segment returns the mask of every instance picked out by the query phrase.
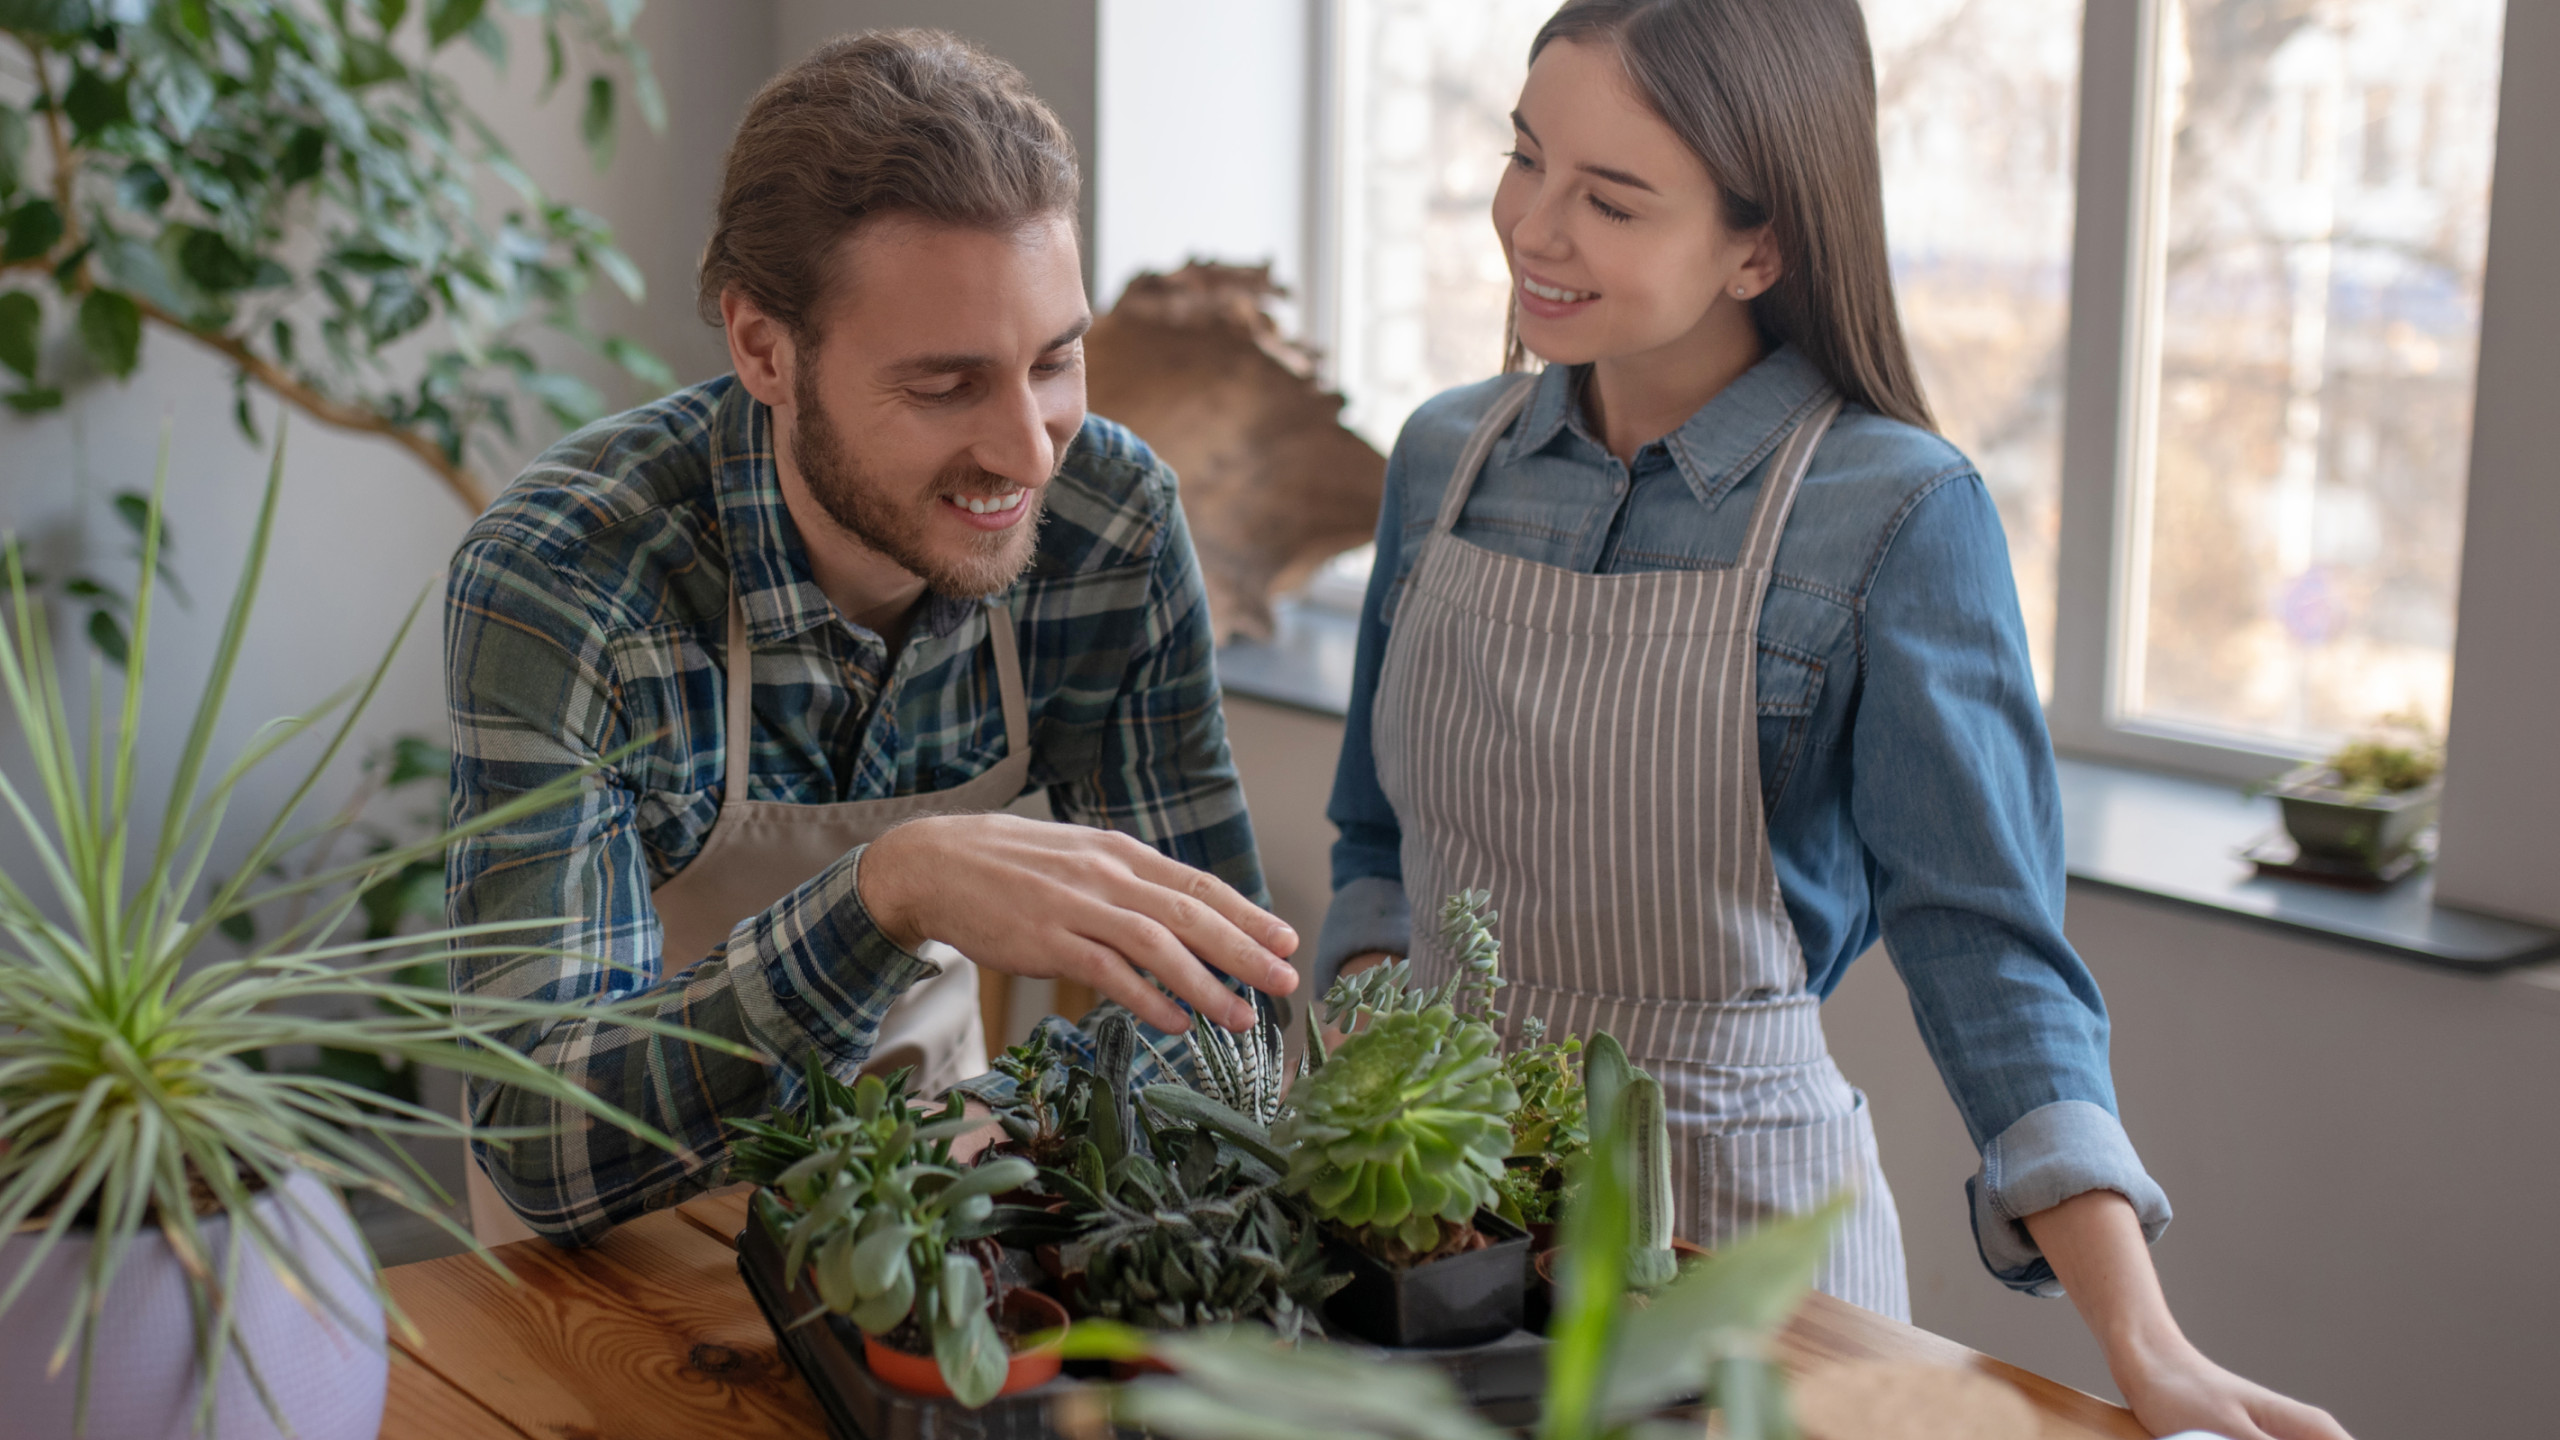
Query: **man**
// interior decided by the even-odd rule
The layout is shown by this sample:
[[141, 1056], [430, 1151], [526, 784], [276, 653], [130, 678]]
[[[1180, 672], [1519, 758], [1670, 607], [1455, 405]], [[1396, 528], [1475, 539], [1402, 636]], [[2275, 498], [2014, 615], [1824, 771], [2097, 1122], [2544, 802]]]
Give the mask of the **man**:
[[[567, 917], [504, 955], [454, 959], [454, 988], [474, 997], [592, 995], [743, 1047], [752, 1059], [599, 1020], [520, 1033], [522, 1049], [679, 1142], [671, 1152], [510, 1087], [474, 1085], [476, 1125], [549, 1128], [552, 1138], [474, 1148], [497, 1192], [535, 1230], [569, 1244], [721, 1181], [730, 1119], [764, 1115], [789, 1096], [809, 1058], [845, 1075], [869, 1062], [914, 1064], [927, 1092], [984, 1068], [971, 968], [1078, 979], [1164, 1030], [1188, 1025], [1181, 1002], [1233, 1029], [1253, 1015], [1230, 981], [1285, 995], [1296, 936], [1258, 906], [1263, 886], [1221, 723], [1202, 588], [1170, 472], [1120, 427], [1085, 415], [1079, 339], [1089, 322], [1073, 221], [1078, 180], [1069, 138], [1014, 70], [945, 34], [907, 30], [836, 41], [763, 88], [734, 137], [698, 288], [704, 318], [725, 327], [735, 373], [579, 431], [536, 461], [464, 539], [449, 577], [447, 643], [457, 822], [590, 766], [575, 800], [500, 824], [455, 850], [448, 904], [454, 924]], [[1045, 788], [1061, 825], [993, 813], [1033, 787]]]

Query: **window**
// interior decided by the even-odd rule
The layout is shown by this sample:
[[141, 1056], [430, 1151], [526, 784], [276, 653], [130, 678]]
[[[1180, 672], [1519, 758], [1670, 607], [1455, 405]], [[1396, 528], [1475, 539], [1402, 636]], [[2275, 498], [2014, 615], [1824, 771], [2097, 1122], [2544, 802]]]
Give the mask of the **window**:
[[[1888, 237], [1907, 334], [1941, 427], [1979, 466], [2004, 518], [2040, 686], [2063, 749], [2253, 781], [2394, 711], [2445, 718], [2503, 25], [2502, 0], [2143, 0], [1865, 0], [1877, 62]], [[1508, 285], [1487, 214], [1529, 41], [1552, 0], [1332, 0], [1329, 123], [1317, 323], [1354, 426], [1383, 448], [1420, 400], [1496, 368]], [[1361, 568], [1355, 556], [1332, 576], [1338, 590]]]
[[1435, 393], [1499, 371], [1509, 295], [1508, 268], [1490, 223], [1490, 205], [1513, 137], [1509, 117], [1526, 73], [1528, 46], [1557, 0], [1339, 0], [1336, 7], [1333, 271], [1334, 329], [1321, 340], [1333, 356], [1334, 380], [1348, 398], [1345, 422], [1385, 451], [1412, 410]]
[[1891, 262], [1908, 344], [1940, 427], [1978, 466], [2002, 516], [2040, 690], [2051, 695], [2060, 507], [2061, 424], [2073, 222], [2073, 150], [2081, 41], [2079, 0], [1864, 0], [1878, 78], [1878, 124]]
[[2322, 747], [2393, 712], [2417, 711], [2441, 731], [2448, 696], [2502, 25], [2502, 0], [2369, 0], [2275, 8], [2233, 0], [2177, 0], [2160, 17], [2154, 203], [2163, 207], [2146, 287], [2153, 302], [2144, 380], [2149, 463], [2129, 512], [2115, 712], [2120, 723], [2250, 745]]

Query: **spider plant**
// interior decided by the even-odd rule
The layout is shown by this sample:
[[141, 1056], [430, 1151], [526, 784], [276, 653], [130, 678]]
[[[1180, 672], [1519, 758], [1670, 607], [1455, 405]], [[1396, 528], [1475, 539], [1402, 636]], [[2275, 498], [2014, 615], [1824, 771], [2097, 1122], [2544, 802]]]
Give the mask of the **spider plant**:
[[[580, 1108], [665, 1146], [666, 1137], [535, 1064], [504, 1042], [511, 1026], [598, 1012], [657, 1033], [682, 1034], [627, 1009], [454, 995], [402, 975], [425, 958], [542, 952], [514, 935], [552, 922], [488, 924], [370, 940], [348, 922], [369, 886], [465, 837], [561, 802], [581, 776], [529, 794], [451, 830], [294, 874], [277, 863], [327, 833], [290, 827], [346, 743], [396, 654], [310, 713], [268, 722], [225, 764], [213, 752], [276, 519], [284, 450], [280, 437], [242, 568], [153, 833], [137, 785], [168, 457], [165, 439], [140, 557], [128, 667], [111, 702], [102, 669], [90, 665], [85, 723], [79, 723], [14, 544], [4, 559], [12, 613], [0, 619], [0, 689], [30, 765], [0, 774], [0, 803], [23, 829], [34, 861], [25, 875], [0, 874], [0, 1236], [28, 1241], [14, 1273], [0, 1274], [0, 1314], [21, 1300], [44, 1259], [77, 1230], [91, 1244], [49, 1372], [77, 1357], [79, 1421], [85, 1427], [97, 1331], [110, 1289], [143, 1227], [156, 1227], [186, 1274], [194, 1311], [198, 1428], [210, 1427], [225, 1353], [236, 1354], [271, 1417], [285, 1421], [234, 1318], [233, 1302], [243, 1262], [265, 1262], [293, 1293], [325, 1298], [312, 1267], [253, 1201], [300, 1170], [347, 1191], [368, 1191], [418, 1213], [468, 1245], [471, 1236], [443, 1212], [449, 1199], [398, 1142], [468, 1133], [461, 1119], [327, 1075], [266, 1068], [276, 1047], [317, 1046], [364, 1052], [504, 1082]], [[244, 779], [304, 735], [321, 739], [305, 773], [223, 880], [207, 881], [208, 863]], [[300, 917], [229, 958], [199, 954], [226, 923], [272, 903], [300, 899]], [[327, 1261], [370, 1275], [370, 1256], [334, 1252]], [[207, 1219], [227, 1218], [228, 1243], [209, 1241]], [[408, 1326], [376, 1279], [373, 1285], [393, 1323]], [[539, 1132], [481, 1131], [501, 1143]]]

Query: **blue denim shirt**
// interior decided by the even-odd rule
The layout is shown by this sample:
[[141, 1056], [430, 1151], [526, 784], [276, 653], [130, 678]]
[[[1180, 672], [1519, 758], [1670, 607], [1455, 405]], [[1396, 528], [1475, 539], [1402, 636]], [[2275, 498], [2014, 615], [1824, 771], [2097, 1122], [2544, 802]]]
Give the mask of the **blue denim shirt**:
[[[2058, 789], [1999, 517], [1974, 466], [1944, 439], [1851, 404], [1823, 438], [1782, 538], [1758, 630], [1758, 731], [1764, 802], [1779, 882], [1817, 994], [1828, 995], [1879, 934], [1909, 990], [1921, 1034], [1981, 1152], [1982, 1170], [1967, 1186], [1978, 1246], [1991, 1273], [2018, 1290], [2060, 1293], [2021, 1219], [2090, 1189], [2122, 1192], [2155, 1240], [2171, 1213], [2118, 1122], [2108, 1059], [2108, 1018], [2096, 983], [2063, 934], [2065, 880]], [[1575, 400], [1579, 371], [1549, 368], [1511, 432], [1494, 447], [1455, 531], [1477, 546], [1587, 574], [1729, 567], [1737, 558], [1770, 456], [1823, 390], [1814, 365], [1781, 348], [1624, 465], [1586, 429]], [[1355, 953], [1408, 950], [1411, 921], [1401, 883], [1400, 824], [1375, 775], [1371, 715], [1389, 628], [1467, 437], [1508, 380], [1452, 389], [1419, 408], [1400, 434], [1390, 466], [1361, 626], [1347, 731], [1332, 797], [1334, 901], [1316, 952], [1320, 980]]]

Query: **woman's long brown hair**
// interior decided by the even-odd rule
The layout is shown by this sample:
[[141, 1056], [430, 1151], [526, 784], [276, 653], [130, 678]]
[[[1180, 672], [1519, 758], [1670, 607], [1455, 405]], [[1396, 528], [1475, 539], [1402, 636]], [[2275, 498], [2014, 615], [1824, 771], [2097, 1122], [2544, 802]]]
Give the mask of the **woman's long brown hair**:
[[[1719, 189], [1723, 219], [1737, 232], [1771, 226], [1783, 265], [1779, 281], [1750, 304], [1765, 341], [1795, 346], [1845, 397], [1899, 421], [1935, 429], [1901, 330], [1886, 250], [1872, 57], [1858, 0], [1570, 0], [1543, 25], [1532, 44], [1531, 59], [1556, 40], [1609, 44], [1618, 54], [1636, 91], [1698, 157]], [[1516, 308], [1506, 365], [1517, 370], [1527, 358], [1516, 336]]]

